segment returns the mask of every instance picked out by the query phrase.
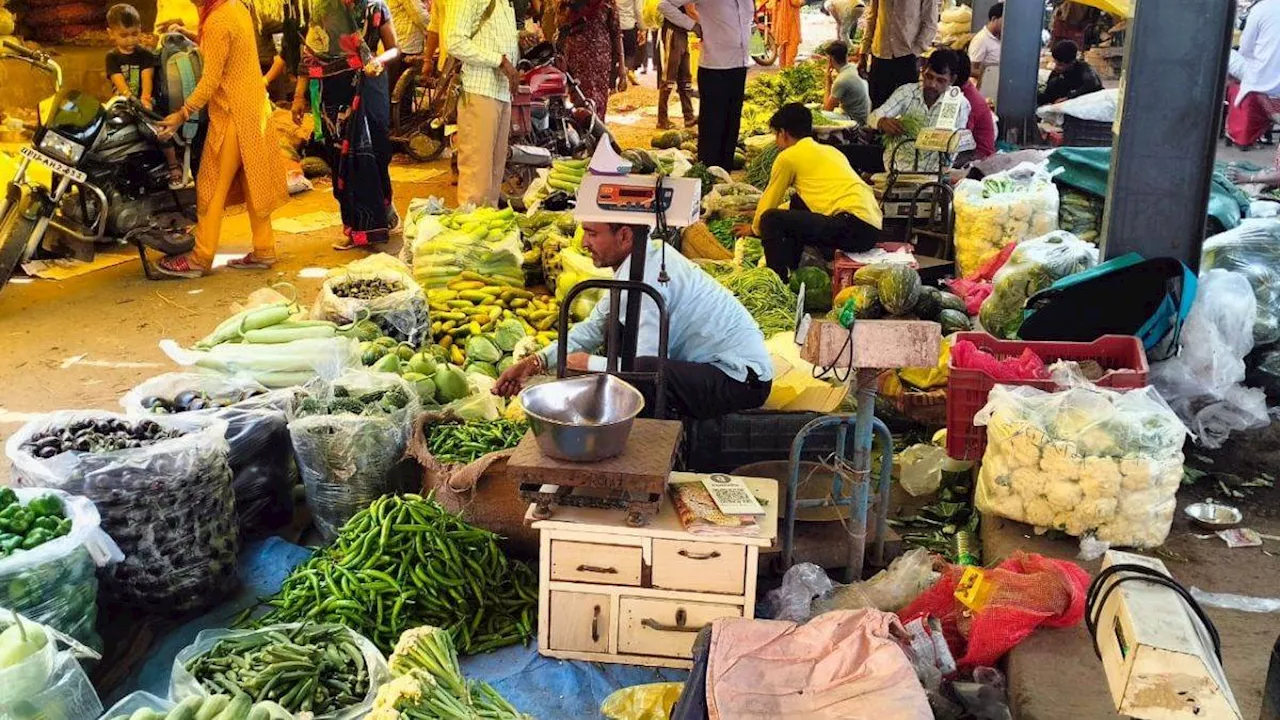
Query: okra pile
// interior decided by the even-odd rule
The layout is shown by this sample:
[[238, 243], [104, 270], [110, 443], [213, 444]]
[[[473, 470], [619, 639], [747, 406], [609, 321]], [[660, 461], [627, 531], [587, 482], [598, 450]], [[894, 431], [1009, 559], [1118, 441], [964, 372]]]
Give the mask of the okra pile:
[[347, 630], [339, 625], [304, 625], [295, 629], [281, 628], [220, 640], [209, 650], [187, 661], [184, 668], [211, 694], [226, 693], [234, 697], [242, 692], [254, 701], [272, 700], [291, 713], [307, 712], [324, 715], [364, 702], [369, 689], [369, 673], [362, 653]]
[[284, 581], [281, 591], [266, 602], [272, 609], [251, 623], [256, 627], [289, 622], [339, 623], [372, 640], [380, 650], [388, 654], [403, 631], [428, 624], [449, 630], [463, 654], [481, 653], [533, 637], [537, 598], [536, 575], [525, 563], [508, 560], [498, 547], [496, 534], [470, 525], [429, 498], [407, 494], [383, 496], [345, 522], [333, 543], [296, 568]]

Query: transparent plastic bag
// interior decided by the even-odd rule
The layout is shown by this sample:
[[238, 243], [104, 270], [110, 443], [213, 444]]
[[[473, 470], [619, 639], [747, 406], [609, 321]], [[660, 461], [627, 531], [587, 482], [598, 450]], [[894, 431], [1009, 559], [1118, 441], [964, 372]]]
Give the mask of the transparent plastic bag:
[[154, 711], [162, 715], [166, 714], [176, 706], [176, 704], [147, 692], [141, 691], [136, 691], [124, 697], [101, 715], [101, 720], [128, 720], [133, 713], [141, 709], [146, 709]]
[[74, 654], [67, 650], [56, 654], [46, 686], [39, 691], [20, 701], [8, 704], [0, 702], [0, 718], [7, 720], [96, 720], [103, 714], [103, 706], [91, 682]]
[[1089, 93], [1058, 103], [1040, 106], [1035, 112], [1041, 119], [1060, 126], [1066, 116], [1088, 121], [1111, 123], [1115, 121], [1120, 102], [1120, 91], [1114, 87]]
[[[53, 676], [58, 654], [56, 643], [50, 636], [45, 645], [35, 652], [13, 665], [0, 670], [0, 717], [6, 717], [4, 710], [30, 699], [48, 687]], [[10, 612], [4, 612], [0, 617], [0, 631], [7, 629], [15, 622]], [[29, 632], [44, 632], [37, 623], [29, 620], [23, 620], [23, 626]]]
[[1091, 244], [1080, 240], [1070, 233], [1063, 231], [1054, 231], [1043, 236], [1019, 243], [1007, 261], [994, 276], [992, 293], [982, 304], [979, 316], [983, 329], [997, 337], [1014, 339], [1022, 322], [1027, 299], [1060, 279], [1093, 267], [1097, 264], [1097, 249]]
[[65, 517], [73, 522], [68, 534], [28, 550], [19, 551], [0, 560], [0, 607], [15, 610], [31, 620], [51, 627], [96, 650], [102, 648], [102, 642], [96, 631], [98, 584], [96, 568], [123, 560], [121, 550], [102, 528], [98, 510], [90, 500], [54, 489], [18, 487], [15, 491], [22, 505], [47, 494], [56, 495], [62, 502]]
[[1280, 219], [1245, 219], [1239, 226], [1206, 239], [1202, 247], [1201, 274], [1215, 268], [1242, 274], [1248, 280], [1257, 301], [1256, 317], [1253, 329], [1255, 343], [1260, 346], [1280, 341]]
[[888, 612], [894, 612], [907, 605], [937, 579], [938, 575], [933, 569], [933, 555], [923, 548], [916, 548], [893, 560], [889, 566], [867, 580], [846, 585], [838, 585], [814, 603], [814, 614], [837, 610], [850, 610], [862, 608], [872, 608]]
[[[201, 631], [193, 643], [180, 650], [175, 657], [170, 678], [169, 699], [176, 704], [190, 697], [208, 697], [211, 693], [193, 676], [186, 669], [186, 664], [191, 660], [209, 651], [221, 640], [254, 637], [281, 630], [294, 630], [303, 626], [297, 622], [267, 626], [251, 630], [216, 629]], [[391, 678], [386, 659], [371, 641], [349, 628], [342, 628], [362, 654], [369, 681], [366, 695], [361, 703], [344, 708], [339, 712], [315, 715], [315, 720], [355, 720], [369, 714], [378, 689]]]
[[753, 216], [759, 200], [763, 194], [761, 190], [747, 183], [740, 183], [733, 182], [716, 184], [708, 194], [702, 200], [704, 217], [712, 218], [724, 216], [731, 217]]
[[[483, 208], [472, 211], [461, 209], [446, 215], [427, 215], [419, 221], [417, 236], [412, 245], [410, 263], [413, 275], [422, 287], [429, 290], [443, 287], [464, 271], [473, 271], [489, 277], [504, 277], [514, 284], [523, 285], [523, 248], [520, 231], [513, 215], [496, 215], [501, 212]], [[499, 221], [506, 231], [494, 226], [500, 235], [481, 235], [462, 229], [470, 222], [492, 222]], [[445, 226], [455, 220], [463, 224], [456, 229]], [[472, 219], [472, 213], [484, 213], [481, 219]]]
[[[329, 271], [323, 283], [311, 312], [312, 318], [346, 324], [367, 318], [379, 325], [385, 335], [416, 345], [430, 341], [430, 321], [425, 293], [418, 284], [409, 267], [396, 258], [385, 253], [378, 253]], [[333, 290], [345, 282], [374, 279], [400, 285], [402, 289], [371, 299], [338, 296]]]
[[317, 380], [305, 389], [309, 397], [329, 402], [343, 393], [356, 397], [375, 391], [399, 388], [408, 396], [407, 406], [390, 414], [366, 415], [348, 413], [313, 415], [292, 419], [288, 427], [308, 503], [318, 530], [326, 542], [333, 539], [342, 525], [354, 514], [393, 489], [392, 469], [404, 458], [412, 420], [420, 410], [417, 392], [412, 385], [395, 374], [358, 370], [347, 373], [331, 382]]
[[249, 376], [225, 376], [188, 373], [167, 373], [147, 380], [130, 390], [120, 401], [127, 414], [133, 417], [157, 417], [146, 407], [149, 397], [170, 400], [185, 392], [196, 391], [214, 401], [236, 403], [225, 407], [181, 413], [219, 418], [227, 423], [228, 460], [233, 476], [232, 485], [241, 529], [251, 536], [268, 533], [291, 520], [294, 506], [291, 490], [297, 479], [287, 427], [287, 421], [299, 392], [294, 388], [269, 391]]
[[235, 587], [238, 536], [226, 439], [226, 422], [210, 417], [161, 416], [147, 419], [165, 429], [181, 431], [184, 435], [137, 448], [102, 453], [71, 451], [46, 459], [37, 458], [21, 448], [29, 437], [50, 430], [58, 430], [82, 420], [139, 420], [103, 411], [60, 411], [30, 421], [7, 440], [6, 449], [18, 486], [53, 488], [87, 497], [99, 509], [103, 528], [123, 551], [125, 559], [103, 571], [104, 588], [108, 596], [135, 609], [162, 614], [180, 614], [214, 605]]
[[1121, 393], [1088, 385], [1050, 393], [1031, 387], [995, 385], [986, 406], [975, 415], [974, 424], [987, 426], [988, 442], [979, 474], [975, 500], [979, 510], [1040, 527], [1057, 529], [1076, 537], [1092, 532], [1097, 539], [1115, 546], [1158, 547], [1168, 535], [1183, 474], [1183, 445], [1187, 430], [1152, 386]]
[[303, 385], [317, 377], [332, 377], [347, 369], [361, 367], [359, 345], [356, 340], [346, 337], [304, 339], [277, 344], [222, 343], [207, 351], [185, 349], [169, 338], [158, 343], [162, 351], [177, 364], [186, 367], [196, 367], [203, 371], [225, 375], [246, 375], [267, 388], [285, 388]]
[[958, 275], [967, 278], [1005, 246], [1011, 243], [1042, 236], [1056, 229], [1059, 210], [1059, 193], [1045, 164], [1023, 163], [1007, 171], [989, 175], [982, 180], [963, 179], [955, 188], [955, 240]]
[[789, 568], [785, 573], [780, 587], [769, 592], [767, 597], [773, 612], [772, 619], [793, 622], [804, 622], [813, 616], [812, 604], [815, 599], [830, 591], [835, 586], [822, 567], [812, 563], [800, 563]]

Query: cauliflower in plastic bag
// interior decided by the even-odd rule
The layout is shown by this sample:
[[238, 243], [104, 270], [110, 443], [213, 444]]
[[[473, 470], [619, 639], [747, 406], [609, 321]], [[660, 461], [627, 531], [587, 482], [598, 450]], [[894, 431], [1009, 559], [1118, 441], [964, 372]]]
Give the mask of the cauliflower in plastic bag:
[[961, 277], [969, 276], [1008, 243], [1044, 235], [1056, 229], [1059, 206], [1059, 195], [1045, 164], [1023, 163], [1007, 171], [990, 175], [982, 181], [967, 179], [961, 181], [955, 188], [955, 240], [957, 269]]
[[1182, 445], [1186, 432], [1174, 413], [1150, 387], [1122, 393], [1091, 386], [1080, 386], [1053, 393], [1029, 387], [996, 385], [986, 405], [975, 417], [974, 424], [988, 426], [989, 441], [978, 479], [975, 502], [980, 510], [1037, 526], [1057, 529], [1079, 537], [1091, 533], [1106, 544], [1144, 548], [1159, 546], [1167, 536], [1177, 502], [1175, 497], [1182, 475]]

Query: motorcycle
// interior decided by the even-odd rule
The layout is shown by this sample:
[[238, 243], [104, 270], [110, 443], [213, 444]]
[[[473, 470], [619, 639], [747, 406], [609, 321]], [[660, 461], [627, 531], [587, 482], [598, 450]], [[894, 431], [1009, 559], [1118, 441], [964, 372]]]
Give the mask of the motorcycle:
[[[63, 88], [61, 67], [46, 53], [30, 49], [11, 40], [4, 40], [1, 58], [22, 61], [54, 77], [54, 96], [41, 105], [31, 144], [21, 148], [18, 166], [0, 201], [0, 290], [18, 266], [36, 257], [42, 246], [54, 247], [76, 257], [90, 259], [97, 243], [130, 242], [136, 245], [148, 278], [152, 277], [144, 246], [169, 254], [187, 252], [194, 244], [194, 238], [177, 227], [194, 222], [194, 187], [178, 191], [169, 190], [169, 169], [157, 137], [159, 116], [147, 110], [135, 99], [116, 98], [104, 104], [83, 91]], [[34, 162], [51, 171], [52, 188], [28, 181], [28, 170]]]
[[542, 42], [530, 49], [517, 64], [522, 77], [512, 102], [512, 126], [503, 192], [509, 201], [517, 200], [536, 176], [538, 168], [550, 167], [555, 157], [587, 157], [593, 153], [599, 142], [606, 139], [618, 149], [606, 125], [595, 111], [594, 103], [584, 95], [578, 82], [556, 62], [560, 57], [555, 46], [548, 42]]
[[778, 57], [778, 48], [773, 29], [772, 10], [770, 6], [770, 0], [766, 0], [755, 9], [754, 22], [749, 41], [749, 52], [753, 61], [762, 66], [769, 66], [775, 63]]

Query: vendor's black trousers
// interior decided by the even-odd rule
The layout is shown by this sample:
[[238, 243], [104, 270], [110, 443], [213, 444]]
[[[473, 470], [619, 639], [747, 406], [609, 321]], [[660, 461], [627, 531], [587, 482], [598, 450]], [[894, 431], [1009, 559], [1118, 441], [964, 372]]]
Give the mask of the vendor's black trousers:
[[698, 127], [698, 160], [707, 166], [718, 166], [727, 170], [731, 168], [739, 133], [744, 97], [747, 68], [715, 69], [699, 67], [697, 74], [700, 103]]
[[790, 271], [798, 266], [805, 245], [824, 249], [856, 252], [868, 250], [875, 244], [881, 231], [849, 212], [829, 216], [809, 211], [797, 195], [791, 202], [791, 210], [773, 209], [762, 214], [760, 221], [761, 238], [767, 265], [786, 282]]
[[[735, 381], [714, 365], [667, 360], [664, 365], [666, 419], [686, 418], [705, 419], [722, 416], [729, 413], [758, 408], [764, 404], [771, 391], [771, 382], [759, 380], [750, 370], [745, 381]], [[657, 403], [655, 395], [656, 389], [652, 382], [635, 382], [645, 399], [644, 417], [653, 417]], [[659, 360], [653, 357], [640, 357], [635, 359], [634, 368], [635, 372], [655, 372]]]
[[893, 92], [900, 86], [918, 81], [919, 74], [918, 59], [915, 54], [889, 59], [872, 57], [868, 78], [869, 99], [872, 109], [880, 108]]

